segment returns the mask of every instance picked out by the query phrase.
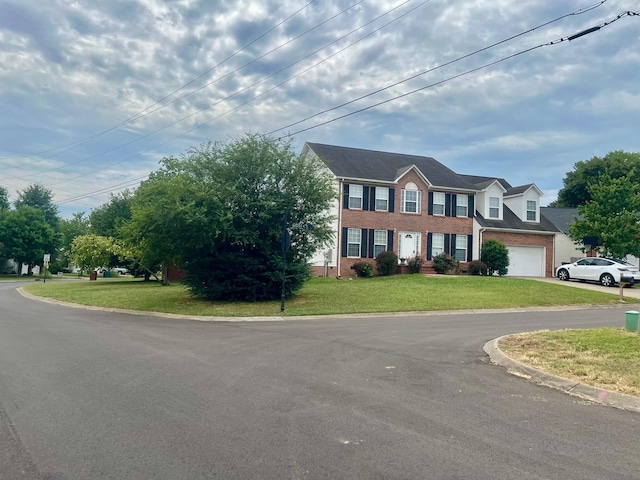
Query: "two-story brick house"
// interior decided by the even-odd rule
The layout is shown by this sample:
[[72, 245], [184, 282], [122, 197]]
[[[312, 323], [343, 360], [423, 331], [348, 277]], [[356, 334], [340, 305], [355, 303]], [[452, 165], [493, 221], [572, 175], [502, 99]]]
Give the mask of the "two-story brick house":
[[[504, 181], [458, 174], [431, 157], [382, 152], [312, 143], [306, 143], [302, 153], [321, 159], [335, 178], [336, 187], [340, 194], [334, 207], [335, 244], [312, 260], [312, 264], [317, 273], [330, 271], [333, 276], [353, 276], [352, 264], [368, 259], [372, 262], [381, 251], [394, 251], [402, 261], [418, 255], [425, 261], [425, 269], [429, 269], [433, 256], [444, 252], [464, 263], [479, 258], [479, 249], [483, 238], [507, 239], [506, 245], [548, 248], [547, 239], [551, 239], [551, 253], [555, 229], [540, 221], [539, 206], [540, 191], [533, 185], [523, 189], [513, 188]], [[520, 232], [513, 217], [517, 217], [510, 207], [532, 219], [532, 201], [536, 201], [535, 219], [523, 224], [528, 228]], [[536, 270], [535, 275], [551, 275], [551, 266], [549, 272]], [[505, 228], [501, 230], [494, 225], [495, 221], [503, 223]], [[524, 207], [518, 209], [519, 201]]]

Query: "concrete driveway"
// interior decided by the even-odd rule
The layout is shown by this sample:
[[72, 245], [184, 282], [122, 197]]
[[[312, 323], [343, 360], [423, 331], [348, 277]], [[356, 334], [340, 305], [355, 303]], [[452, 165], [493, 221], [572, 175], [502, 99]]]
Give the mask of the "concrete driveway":
[[[605, 287], [599, 284], [583, 282], [576, 280], [562, 281], [557, 278], [539, 277], [521, 277], [523, 278], [572, 287], [579, 288], [606, 293], [610, 293], [615, 295], [619, 294], [620, 290], [618, 286], [612, 287]], [[623, 288], [623, 297], [630, 299], [640, 299], [640, 285], [632, 287]]]

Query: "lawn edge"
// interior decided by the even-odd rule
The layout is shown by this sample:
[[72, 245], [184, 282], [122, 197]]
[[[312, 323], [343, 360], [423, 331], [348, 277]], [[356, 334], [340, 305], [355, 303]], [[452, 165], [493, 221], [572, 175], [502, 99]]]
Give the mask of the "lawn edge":
[[540, 385], [556, 389], [568, 394], [599, 404], [640, 413], [640, 397], [599, 388], [545, 372], [518, 361], [506, 355], [499, 347], [500, 340], [512, 335], [505, 335], [486, 342], [482, 349], [489, 356], [491, 363], [503, 367], [511, 374], [528, 380]]

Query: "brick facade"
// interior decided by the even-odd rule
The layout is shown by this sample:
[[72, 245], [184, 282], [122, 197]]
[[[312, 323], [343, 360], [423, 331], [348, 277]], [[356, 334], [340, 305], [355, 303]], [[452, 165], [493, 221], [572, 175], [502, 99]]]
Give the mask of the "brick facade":
[[[427, 232], [448, 234], [473, 235], [473, 219], [468, 217], [456, 217], [428, 214], [428, 196], [429, 188], [420, 175], [413, 171], [409, 171], [398, 183], [395, 189], [393, 212], [385, 211], [369, 211], [358, 209], [346, 209], [341, 206], [342, 216], [341, 224], [342, 228], [353, 228], [379, 230], [393, 230], [393, 251], [398, 253], [399, 240], [398, 236], [400, 232], [416, 232], [421, 234], [419, 255], [425, 262], [425, 269], [429, 268], [432, 262], [426, 262], [427, 252]], [[414, 183], [421, 192], [421, 213], [402, 213], [402, 199], [401, 190], [410, 182]], [[352, 276], [356, 274], [351, 267], [356, 263], [365, 261], [375, 265], [375, 258], [358, 258], [340, 257], [339, 276]], [[343, 238], [339, 238], [342, 245]], [[338, 235], [342, 235], [341, 230]]]

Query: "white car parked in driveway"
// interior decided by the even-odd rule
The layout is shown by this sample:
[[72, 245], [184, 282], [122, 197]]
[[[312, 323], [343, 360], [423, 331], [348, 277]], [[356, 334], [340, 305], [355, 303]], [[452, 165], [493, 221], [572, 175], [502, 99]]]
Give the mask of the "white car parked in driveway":
[[621, 277], [630, 283], [640, 282], [640, 273], [637, 267], [627, 262], [622, 260], [597, 257], [587, 257], [573, 263], [563, 265], [557, 269], [556, 276], [561, 280], [567, 281], [573, 279], [584, 281], [591, 281], [598, 282], [604, 286], [613, 286], [621, 281]]

